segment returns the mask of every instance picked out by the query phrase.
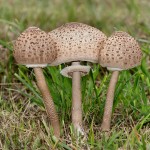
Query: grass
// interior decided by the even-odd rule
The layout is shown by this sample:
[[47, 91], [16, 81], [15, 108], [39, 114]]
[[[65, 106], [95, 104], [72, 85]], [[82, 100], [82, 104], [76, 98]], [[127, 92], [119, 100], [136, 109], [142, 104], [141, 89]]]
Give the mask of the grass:
[[[0, 127], [0, 149], [4, 150], [13, 149], [53, 149], [68, 150], [72, 149], [111, 150], [123, 149], [136, 150], [150, 150], [150, 72], [149, 68], [150, 62], [150, 20], [149, 16], [150, 10], [150, 5], [148, 0], [123, 0], [107, 1], [89, 0], [85, 1], [53, 0], [38, 1], [29, 0], [31, 2], [15, 0], [7, 0], [9, 1], [0, 0], [0, 58]], [[122, 30], [128, 32], [138, 40], [141, 46], [143, 53], [142, 65], [137, 68], [127, 71], [121, 71], [115, 93], [115, 99], [113, 109], [113, 115], [111, 125], [112, 129], [109, 137], [99, 130], [101, 124], [107, 89], [109, 82], [111, 73], [97, 64], [87, 63], [93, 67], [90, 74], [82, 78], [83, 122], [87, 136], [81, 137], [75, 137], [71, 123], [71, 80], [60, 75], [60, 71], [65, 65], [54, 67], [48, 67], [44, 69], [44, 73], [55, 103], [56, 108], [60, 118], [62, 139], [58, 142], [52, 135], [52, 130], [49, 125], [45, 110], [42, 102], [42, 98], [36, 85], [33, 71], [23, 66], [17, 66], [12, 56], [13, 47], [12, 43], [23, 30], [30, 26], [37, 26], [46, 31], [50, 31], [64, 23], [72, 21], [76, 21], [85, 23], [97, 27], [109, 36], [114, 30]]]

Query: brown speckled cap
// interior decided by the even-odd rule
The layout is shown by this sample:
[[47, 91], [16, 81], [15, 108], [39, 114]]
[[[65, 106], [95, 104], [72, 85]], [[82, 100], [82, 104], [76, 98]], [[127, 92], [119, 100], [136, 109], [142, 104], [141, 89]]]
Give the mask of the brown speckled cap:
[[56, 44], [51, 37], [51, 36], [43, 31], [36, 27], [30, 27], [24, 31], [17, 39], [14, 44], [14, 49], [13, 54], [18, 64], [22, 64], [27, 66], [30, 67], [36, 67], [38, 66], [43, 67], [55, 60], [57, 55]]
[[94, 62], [94, 63], [98, 62], [98, 56], [99, 52], [101, 49], [103, 44], [106, 39], [106, 36], [99, 30], [95, 28], [88, 25], [82, 23], [72, 22], [73, 23], [68, 23], [48, 33], [54, 38], [58, 45], [58, 52], [57, 59], [50, 64], [51, 65], [58, 65], [62, 63], [65, 63], [75, 61], [85, 61]]
[[99, 60], [100, 65], [104, 66], [102, 67], [106, 67], [110, 70], [124, 70], [132, 68], [139, 65], [141, 63], [142, 53], [141, 49], [136, 40], [127, 33], [126, 32], [118, 31], [113, 34], [104, 42], [104, 46], [102, 50], [100, 51]]

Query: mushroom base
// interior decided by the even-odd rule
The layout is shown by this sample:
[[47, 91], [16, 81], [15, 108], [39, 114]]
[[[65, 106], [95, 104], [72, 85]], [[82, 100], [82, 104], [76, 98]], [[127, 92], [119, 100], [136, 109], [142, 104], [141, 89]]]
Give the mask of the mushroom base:
[[43, 100], [47, 114], [49, 118], [54, 131], [54, 135], [59, 138], [60, 136], [60, 128], [58, 116], [56, 111], [54, 103], [50, 92], [49, 93], [49, 89], [48, 87], [43, 73], [42, 68], [34, 68], [34, 71], [37, 82], [38, 87], [42, 95], [43, 99]]
[[[73, 72], [72, 73], [72, 121], [74, 128], [77, 133], [81, 133], [83, 136], [82, 123], [82, 101], [81, 86], [81, 72], [77, 71]], [[72, 64], [72, 68], [74, 66], [80, 66], [80, 63], [78, 62], [73, 62]]]
[[114, 99], [115, 89], [118, 79], [119, 75], [119, 71], [113, 71], [109, 85], [107, 92], [106, 100], [105, 105], [103, 119], [101, 127], [102, 131], [110, 131], [110, 126], [112, 113], [113, 103]]

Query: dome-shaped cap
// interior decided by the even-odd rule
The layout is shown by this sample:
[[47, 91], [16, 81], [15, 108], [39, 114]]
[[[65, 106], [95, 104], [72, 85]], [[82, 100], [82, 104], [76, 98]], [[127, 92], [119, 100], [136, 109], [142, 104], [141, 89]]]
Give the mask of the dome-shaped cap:
[[134, 38], [129, 35], [128, 33], [120, 31], [117, 31], [108, 38], [104, 43], [103, 49], [100, 51], [99, 62], [103, 67], [106, 67], [111, 70], [123, 70], [132, 68], [139, 65], [141, 63], [142, 53], [140, 47]]
[[41, 66], [45, 66], [55, 60], [57, 55], [57, 50], [56, 44], [49, 34], [48, 34], [36, 27], [30, 27], [24, 31], [17, 39], [14, 44], [14, 49], [13, 54], [17, 62], [17, 63], [25, 65], [32, 67]]
[[81, 61], [98, 62], [98, 57], [99, 51], [100, 51], [104, 41], [106, 40], [106, 36], [99, 30], [95, 28], [88, 25], [82, 23], [72, 22], [73, 23], [68, 23], [48, 33], [54, 38], [58, 45], [58, 52], [57, 59], [50, 65], [58, 65], [62, 63], [70, 62], [75, 61]]

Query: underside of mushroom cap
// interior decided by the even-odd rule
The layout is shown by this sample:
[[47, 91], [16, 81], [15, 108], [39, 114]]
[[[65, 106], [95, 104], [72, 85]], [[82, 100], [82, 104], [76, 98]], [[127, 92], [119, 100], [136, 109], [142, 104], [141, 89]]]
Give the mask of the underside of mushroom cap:
[[74, 65], [70, 66], [69, 66], [63, 69], [62, 69], [60, 73], [64, 76], [69, 78], [73, 78], [72, 77], [73, 72], [80, 72], [82, 77], [83, 76], [84, 76], [88, 74], [90, 70], [91, 67], [90, 66], [76, 65], [72, 66]]
[[124, 70], [132, 68], [139, 65], [141, 62], [142, 56], [142, 52], [139, 45], [136, 40], [127, 33], [126, 32], [118, 31], [114, 33], [104, 42], [103, 48], [100, 52], [99, 58], [99, 62], [101, 66], [106, 67], [111, 70], [115, 70], [113, 69], [116, 68], [116, 70]]
[[58, 65], [62, 63], [70, 62], [75, 61], [85, 61], [94, 62], [94, 63], [98, 62], [98, 56], [103, 44], [106, 39], [106, 37], [104, 33], [97, 29], [88, 25], [82, 23], [72, 22], [73, 23], [68, 23], [48, 33], [51, 35], [57, 43], [58, 45], [58, 52], [57, 59], [50, 64], [51, 65]]
[[45, 66], [55, 60], [57, 55], [57, 48], [56, 44], [49, 34], [48, 34], [36, 27], [30, 27], [24, 31], [17, 39], [14, 44], [14, 49], [13, 54], [18, 64], [21, 64], [26, 65], [29, 67], [35, 67], [39, 66], [40, 67]]

